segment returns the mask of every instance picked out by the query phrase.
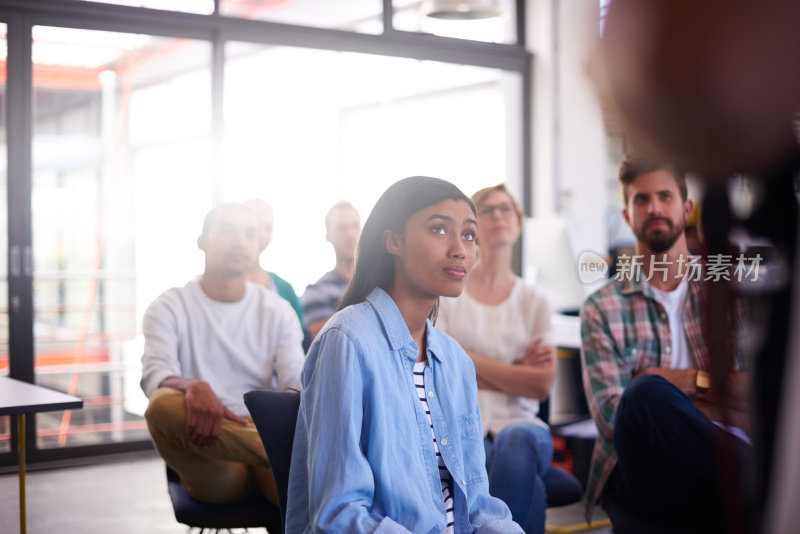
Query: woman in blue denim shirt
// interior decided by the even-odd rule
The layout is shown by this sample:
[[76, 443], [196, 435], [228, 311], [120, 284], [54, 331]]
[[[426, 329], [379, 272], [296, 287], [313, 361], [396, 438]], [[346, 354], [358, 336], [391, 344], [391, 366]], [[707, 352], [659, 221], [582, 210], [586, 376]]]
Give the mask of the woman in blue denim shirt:
[[362, 231], [354, 276], [342, 301], [341, 310], [328, 321], [310, 348], [302, 376], [303, 387], [294, 444], [287, 507], [287, 533], [324, 532], [349, 534], [373, 532], [412, 533], [522, 533], [503, 501], [489, 496], [474, 366], [459, 344], [433, 327], [429, 317], [434, 315], [439, 295], [458, 296], [475, 259], [476, 212], [470, 200], [448, 181], [416, 176], [395, 183], [378, 200]]

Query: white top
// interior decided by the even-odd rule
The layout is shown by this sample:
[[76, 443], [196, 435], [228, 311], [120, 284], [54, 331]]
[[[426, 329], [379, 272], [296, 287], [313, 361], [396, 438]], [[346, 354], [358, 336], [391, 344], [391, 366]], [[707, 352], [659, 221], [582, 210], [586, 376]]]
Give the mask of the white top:
[[454, 505], [452, 493], [452, 478], [448, 469], [445, 464], [439, 449], [433, 425], [430, 411], [425, 394], [424, 379], [424, 372], [427, 365], [427, 361], [415, 363], [413, 370], [413, 375], [416, 392], [418, 398], [426, 415], [431, 430], [431, 434], [438, 467], [447, 525], [442, 534], [454, 534]]
[[[546, 344], [552, 344], [551, 333], [551, 313], [549, 303], [541, 291], [520, 279], [515, 284], [506, 300], [496, 305], [487, 305], [479, 302], [470, 296], [466, 290], [457, 298], [440, 297], [440, 307], [436, 327], [457, 340], [466, 351], [472, 350], [503, 363], [511, 364], [523, 357], [526, 349], [535, 339], [541, 337]], [[539, 403], [536, 399], [512, 396], [499, 391], [479, 390], [478, 395], [482, 419], [484, 435], [491, 431], [495, 436], [507, 425], [520, 421], [527, 421], [546, 426], [538, 417]]]
[[276, 373], [279, 390], [290, 387], [300, 388], [300, 374], [304, 361], [302, 342], [303, 336], [297, 315], [287, 301], [262, 286], [247, 281], [244, 297], [239, 301], [230, 303], [211, 300], [202, 289], [198, 278], [179, 288], [172, 288], [160, 295], [145, 311], [142, 328], [145, 338], [141, 387], [148, 397], [154, 393], [164, 379], [172, 375], [206, 381], [227, 408], [239, 416], [246, 417], [250, 414], [243, 403], [243, 393], [258, 388], [269, 389], [270, 379]]
[[[692, 369], [697, 367], [696, 363], [690, 355], [684, 325], [684, 311], [688, 289], [688, 277], [684, 277], [678, 286], [673, 291], [664, 291], [651, 286], [655, 299], [661, 303], [669, 321], [671, 352], [671, 369]], [[747, 443], [752, 442], [744, 430], [737, 427], [726, 425], [718, 421], [711, 421], [716, 425], [735, 435]]]
[[695, 368], [696, 364], [690, 356], [684, 325], [684, 311], [688, 289], [688, 278], [684, 277], [676, 288], [671, 291], [664, 291], [651, 286], [655, 299], [663, 306], [668, 318], [670, 333], [671, 369], [686, 369]]

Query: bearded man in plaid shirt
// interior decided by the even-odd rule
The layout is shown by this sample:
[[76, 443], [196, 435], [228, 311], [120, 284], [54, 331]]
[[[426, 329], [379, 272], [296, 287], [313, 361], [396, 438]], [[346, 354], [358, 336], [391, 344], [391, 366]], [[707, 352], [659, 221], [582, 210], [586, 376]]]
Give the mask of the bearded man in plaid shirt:
[[[741, 345], [736, 348], [734, 371], [729, 375], [724, 409], [710, 384], [711, 358], [706, 338], [708, 289], [699, 269], [686, 269], [698, 261], [690, 257], [685, 235], [686, 221], [692, 210], [684, 174], [675, 168], [639, 161], [629, 156], [620, 166], [619, 177], [625, 204], [623, 215], [636, 237], [636, 255], [619, 274], [587, 299], [581, 311], [583, 381], [590, 410], [600, 433], [595, 445], [587, 491], [587, 519], [598, 501], [607, 509], [618, 533], [614, 509], [652, 519], [670, 532], [714, 532], [725, 529], [719, 471], [720, 455], [723, 446], [738, 467], [749, 454], [748, 376]], [[736, 324], [745, 324], [741, 306], [733, 306]]]

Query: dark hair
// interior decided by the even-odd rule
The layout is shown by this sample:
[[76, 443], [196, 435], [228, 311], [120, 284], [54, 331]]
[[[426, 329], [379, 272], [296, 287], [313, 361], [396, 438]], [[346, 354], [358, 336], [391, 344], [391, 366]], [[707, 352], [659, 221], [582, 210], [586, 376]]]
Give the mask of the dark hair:
[[627, 207], [627, 186], [631, 184], [637, 178], [642, 175], [661, 170], [668, 172], [673, 175], [679, 188], [682, 200], [686, 201], [688, 197], [688, 193], [685, 172], [677, 167], [667, 163], [646, 160], [634, 154], [627, 154], [623, 158], [618, 171], [618, 178], [620, 183], [623, 203]]
[[388, 291], [393, 283], [395, 275], [395, 257], [387, 251], [383, 235], [388, 230], [404, 234], [406, 222], [418, 211], [446, 200], [462, 200], [468, 203], [474, 215], [477, 211], [470, 199], [453, 184], [442, 179], [420, 176], [404, 178], [390, 186], [381, 196], [376, 203], [363, 227], [357, 250], [355, 270], [352, 278], [339, 304], [339, 309], [362, 302], [374, 288], [379, 287]]

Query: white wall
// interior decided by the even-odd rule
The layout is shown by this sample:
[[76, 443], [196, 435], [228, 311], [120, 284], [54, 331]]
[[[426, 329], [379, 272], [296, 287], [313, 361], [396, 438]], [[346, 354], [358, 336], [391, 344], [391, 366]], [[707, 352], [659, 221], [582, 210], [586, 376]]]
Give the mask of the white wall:
[[[600, 106], [584, 73], [586, 57], [599, 32], [599, 2], [590, 0], [528, 0], [528, 47], [534, 55], [533, 90], [533, 214], [535, 218], [563, 217], [572, 225], [575, 252], [589, 248], [602, 253], [607, 249], [606, 221], [605, 216], [608, 201], [608, 159]], [[572, 392], [580, 386], [580, 379], [567, 372], [566, 359], [559, 358], [559, 370], [551, 397], [551, 419], [555, 421], [573, 416], [575, 409]], [[563, 263], [568, 260], [554, 259], [560, 247], [546, 246], [549, 260]], [[572, 327], [571, 343], [579, 343], [574, 318], [564, 318]], [[560, 284], [562, 296], [567, 297], [569, 284]], [[542, 280], [543, 285], [555, 286], [552, 281]], [[531, 275], [523, 265], [525, 277]], [[584, 293], [591, 288], [581, 285]], [[569, 278], [561, 276], [562, 283]]]
[[585, 73], [586, 58], [599, 34], [599, 2], [588, 0], [528, 0], [528, 47], [534, 55], [533, 112], [533, 204], [535, 217], [562, 216], [573, 224], [576, 249], [607, 250], [605, 223], [607, 167], [606, 139], [600, 106]]

